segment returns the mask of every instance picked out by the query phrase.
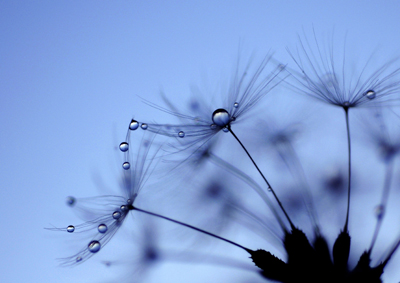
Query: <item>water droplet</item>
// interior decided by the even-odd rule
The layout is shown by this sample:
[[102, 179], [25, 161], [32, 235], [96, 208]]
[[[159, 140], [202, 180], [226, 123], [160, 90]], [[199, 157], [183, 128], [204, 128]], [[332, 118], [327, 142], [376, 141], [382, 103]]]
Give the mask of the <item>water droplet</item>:
[[132, 199], [128, 199], [127, 202], [128, 205], [132, 205], [133, 203]]
[[141, 127], [144, 131], [145, 130], [148, 128], [148, 125], [145, 123], [142, 123]]
[[121, 217], [121, 213], [119, 211], [115, 211], [114, 213], [113, 211], [112, 217], [117, 220], [118, 219]]
[[139, 124], [136, 120], [132, 119], [129, 125], [129, 129], [132, 130], [136, 130], [139, 126]]
[[369, 90], [364, 93], [364, 94], [367, 98], [371, 100], [375, 98], [376, 96], [376, 92], [373, 90]]
[[123, 168], [123, 169], [127, 170], [130, 169], [130, 163], [128, 162], [124, 162], [122, 166]]
[[122, 212], [128, 211], [128, 207], [125, 205], [121, 205], [120, 208]]
[[235, 102], [233, 106], [235, 107], [233, 108], [238, 108], [239, 107], [239, 103], [237, 102]]
[[213, 122], [218, 126], [223, 127], [229, 124], [231, 120], [231, 118], [228, 112], [224, 109], [218, 109], [213, 112], [212, 117]]
[[215, 124], [211, 124], [210, 127], [212, 130], [216, 130], [217, 128], [217, 126]]
[[90, 242], [88, 246], [88, 250], [93, 253], [95, 253], [99, 251], [101, 247], [101, 246], [100, 242], [99, 242], [95, 240], [94, 240]]
[[223, 132], [229, 132], [229, 128], [227, 127], [225, 127], [221, 130], [223, 130]]
[[120, 150], [123, 152], [124, 152], [128, 151], [129, 147], [129, 144], [126, 142], [122, 142], [119, 146]]
[[105, 233], [108, 229], [108, 227], [104, 224], [100, 224], [98, 227], [98, 231], [101, 233]]
[[350, 106], [350, 103], [348, 101], [344, 101], [346, 102], [343, 102], [343, 106], [348, 107]]
[[179, 137], [181, 138], [185, 137], [185, 133], [182, 131], [181, 130], [178, 134]]
[[383, 217], [385, 210], [384, 206], [382, 205], [377, 205], [374, 210], [375, 216], [379, 219]]
[[71, 196], [67, 197], [67, 198], [66, 202], [68, 206], [73, 206], [75, 204], [76, 200], [74, 197]]
[[268, 192], [271, 192], [272, 190], [271, 186], [270, 188], [269, 186], [267, 189]]
[[76, 256], [76, 262], [78, 262], [82, 261], [82, 257], [78, 256], [77, 258]]
[[67, 232], [71, 233], [74, 232], [75, 228], [73, 225], [69, 225], [67, 228]]

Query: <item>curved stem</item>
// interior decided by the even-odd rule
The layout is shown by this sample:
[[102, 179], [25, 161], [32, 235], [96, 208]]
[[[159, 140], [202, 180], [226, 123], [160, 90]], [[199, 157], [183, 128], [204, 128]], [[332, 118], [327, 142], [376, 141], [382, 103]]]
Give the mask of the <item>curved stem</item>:
[[346, 219], [343, 231], [348, 232], [348, 225], [349, 215], [350, 205], [351, 185], [351, 140], [350, 136], [349, 119], [348, 110], [350, 109], [345, 107], [344, 109], [345, 113], [346, 125], [347, 133], [348, 153], [348, 187], [347, 206]]
[[136, 207], [132, 205], [129, 205], [129, 210], [134, 210], [153, 216], [172, 222], [180, 225], [194, 230], [213, 237], [226, 242], [242, 249], [249, 253], [253, 251], [241, 245], [227, 239], [221, 237], [212, 233], [182, 222], [178, 221], [162, 215], [147, 211]]
[[292, 229], [295, 229], [295, 227], [287, 213], [272, 187], [269, 183], [268, 181], [259, 168], [250, 154], [242, 143], [232, 130], [230, 126], [228, 125], [229, 132], [233, 135], [233, 137], [237, 140], [248, 156], [259, 173], [264, 180], [268, 187], [268, 188], [272, 193], [277, 202], [280, 207], [282, 211], [285, 215]]

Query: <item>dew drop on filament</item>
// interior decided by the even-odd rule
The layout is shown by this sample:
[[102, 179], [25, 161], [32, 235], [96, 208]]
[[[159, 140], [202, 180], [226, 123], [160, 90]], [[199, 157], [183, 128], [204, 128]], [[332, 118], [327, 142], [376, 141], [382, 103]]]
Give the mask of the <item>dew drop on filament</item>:
[[101, 246], [100, 242], [99, 242], [95, 240], [94, 240], [90, 242], [88, 246], [88, 250], [93, 253], [95, 253], [99, 251], [101, 247]]
[[130, 169], [130, 163], [128, 162], [124, 162], [122, 166], [123, 168], [123, 169], [127, 170]]
[[78, 262], [82, 261], [82, 257], [78, 256], [77, 258], [76, 256], [76, 262]]
[[374, 90], [369, 90], [364, 93], [364, 94], [367, 98], [371, 100], [375, 98], [376, 96], [376, 94]]
[[73, 225], [69, 225], [67, 228], [67, 232], [71, 233], [74, 232], [75, 228]]
[[185, 137], [185, 133], [182, 131], [181, 130], [178, 134], [179, 137], [181, 138]]
[[129, 125], [129, 129], [131, 130], [135, 130], [138, 129], [139, 125], [139, 124], [136, 120], [132, 119]]
[[235, 107], [233, 108], [238, 108], [239, 107], [239, 103], [237, 102], [235, 102], [233, 106]]
[[113, 211], [112, 217], [117, 220], [118, 219], [121, 217], [121, 213], [119, 211], [115, 211], [114, 213]]
[[226, 133], [229, 132], [229, 128], [227, 127], [225, 127], [221, 130], [224, 130], [222, 131]]
[[385, 208], [384, 207], [383, 205], [377, 205], [374, 210], [375, 216], [379, 219], [383, 217]]
[[145, 123], [142, 123], [141, 128], [141, 129], [146, 130], [148, 127], [149, 126]]
[[75, 204], [76, 200], [74, 197], [71, 196], [67, 197], [67, 198], [66, 202], [68, 206], [73, 206]]
[[119, 146], [120, 150], [123, 152], [124, 152], [128, 151], [129, 147], [129, 144], [126, 142], [122, 142]]
[[101, 224], [98, 226], [98, 230], [100, 233], [104, 233], [107, 232], [108, 228], [107, 225], [103, 224]]
[[218, 109], [214, 111], [212, 115], [212, 119], [214, 123], [215, 124], [220, 127], [224, 127], [230, 123], [231, 122], [231, 118], [227, 110], [223, 109]]

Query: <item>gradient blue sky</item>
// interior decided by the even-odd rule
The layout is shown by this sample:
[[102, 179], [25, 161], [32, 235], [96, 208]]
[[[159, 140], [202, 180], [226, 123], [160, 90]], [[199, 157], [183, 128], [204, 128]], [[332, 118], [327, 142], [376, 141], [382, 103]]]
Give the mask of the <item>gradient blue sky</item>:
[[[51, 224], [64, 225], [74, 216], [64, 205], [65, 197], [72, 194], [85, 196], [98, 195], [97, 185], [93, 182], [94, 174], [101, 174], [106, 183], [112, 184], [115, 175], [108, 173], [115, 165], [116, 146], [124, 137], [127, 124], [132, 116], [149, 115], [142, 112], [138, 95], [157, 102], [161, 88], [175, 100], [188, 92], [190, 84], [198, 81], [202, 74], [220, 76], [220, 71], [231, 64], [236, 55], [240, 41], [249, 50], [263, 54], [271, 49], [282, 62], [290, 62], [285, 48], [297, 44], [297, 34], [314, 27], [321, 32], [349, 33], [352, 42], [373, 51], [376, 47], [390, 56], [399, 55], [400, 47], [399, 19], [400, 1], [168, 1], [0, 1], [0, 82], [1, 108], [0, 191], [2, 223], [0, 254], [0, 282], [98, 282], [101, 277], [112, 278], [112, 271], [104, 275], [97, 259], [73, 269], [57, 267], [55, 258], [68, 254], [57, 235], [43, 229]], [[173, 271], [168, 280], [159, 281], [156, 277], [148, 278], [149, 282], [206, 282], [207, 279], [194, 279], [192, 274], [175, 276]], [[203, 274], [214, 278], [219, 274]], [[168, 274], [168, 269], [159, 274]]]

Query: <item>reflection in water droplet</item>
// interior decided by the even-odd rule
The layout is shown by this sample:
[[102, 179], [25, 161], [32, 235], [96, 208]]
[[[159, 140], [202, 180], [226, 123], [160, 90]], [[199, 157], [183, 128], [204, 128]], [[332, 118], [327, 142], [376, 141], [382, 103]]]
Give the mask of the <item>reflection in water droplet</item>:
[[139, 124], [136, 120], [132, 119], [130, 123], [129, 128], [131, 130], [136, 130], [139, 126]]
[[95, 253], [99, 251], [101, 247], [101, 246], [100, 242], [99, 242], [95, 240], [94, 240], [90, 242], [88, 246], [88, 250], [93, 253]]
[[237, 102], [235, 102], [233, 106], [236, 108], [240, 107], [239, 106], [239, 103]]
[[374, 210], [375, 216], [379, 219], [383, 217], [385, 210], [384, 206], [382, 205], [377, 205]]
[[141, 127], [144, 131], [145, 130], [148, 128], [148, 125], [145, 123], [142, 123]]
[[76, 262], [78, 262], [82, 261], [82, 257], [78, 256], [77, 258], [76, 256]]
[[230, 117], [229, 112], [224, 109], [218, 109], [214, 111], [212, 115], [212, 119], [214, 123], [215, 124], [221, 127], [223, 127], [229, 124], [231, 120]]
[[113, 211], [112, 217], [115, 219], [119, 219], [121, 217], [121, 213], [119, 211], [115, 211], [114, 213]]
[[127, 170], [130, 169], [130, 163], [128, 162], [124, 162], [122, 166], [123, 168], [123, 169]]
[[67, 232], [71, 233], [74, 232], [75, 228], [73, 225], [69, 225], [67, 228]]
[[68, 206], [73, 206], [75, 204], [76, 200], [74, 197], [71, 196], [67, 197], [67, 198], [66, 202]]
[[224, 127], [222, 130], [224, 131], [222, 132], [226, 132], [224, 133], [229, 132], [229, 128], [228, 127]]
[[181, 130], [178, 134], [179, 137], [181, 138], [185, 137], [185, 133], [182, 131]]
[[367, 98], [371, 100], [375, 98], [376, 96], [376, 94], [374, 90], [369, 90], [364, 93], [364, 94]]
[[126, 142], [122, 142], [119, 146], [120, 150], [123, 152], [124, 152], [128, 151], [129, 147], [129, 144]]
[[104, 224], [100, 224], [98, 227], [98, 231], [101, 233], [105, 233], [108, 229], [108, 227]]

